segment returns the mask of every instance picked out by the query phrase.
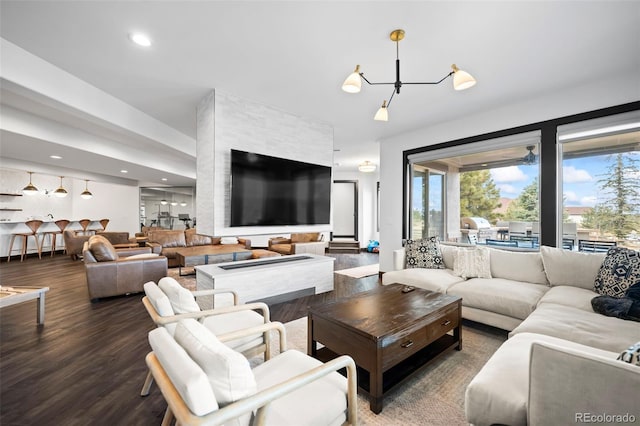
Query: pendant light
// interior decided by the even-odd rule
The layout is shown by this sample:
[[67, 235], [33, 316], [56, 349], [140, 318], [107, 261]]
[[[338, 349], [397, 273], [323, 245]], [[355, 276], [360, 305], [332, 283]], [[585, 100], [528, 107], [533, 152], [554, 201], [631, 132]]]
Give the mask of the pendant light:
[[64, 177], [65, 176], [60, 176], [60, 187], [58, 188], [54, 191], [54, 195], [59, 198], [63, 198], [67, 196], [68, 195], [68, 191], [63, 187], [62, 181]]
[[85, 190], [80, 194], [81, 198], [86, 199], [90, 199], [94, 196], [93, 195], [88, 189], [88, 180], [85, 180]]
[[34, 195], [38, 193], [38, 189], [32, 184], [32, 176], [33, 172], [26, 172], [30, 174], [29, 180], [29, 184], [22, 189], [22, 192], [26, 195]]

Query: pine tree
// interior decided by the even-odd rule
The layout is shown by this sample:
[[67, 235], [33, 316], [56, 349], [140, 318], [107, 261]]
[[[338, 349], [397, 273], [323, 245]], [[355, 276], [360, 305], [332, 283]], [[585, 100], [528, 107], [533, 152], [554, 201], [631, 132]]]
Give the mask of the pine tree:
[[539, 221], [539, 201], [538, 178], [536, 177], [530, 184], [524, 187], [520, 195], [513, 201], [510, 204], [505, 215], [507, 219], [525, 221]]
[[[613, 160], [607, 169], [607, 173], [603, 174], [598, 183], [605, 197], [603, 201], [597, 204], [595, 209], [601, 219], [600, 225], [602, 230], [613, 234], [620, 239], [624, 239], [626, 235], [638, 228], [638, 216], [640, 212], [640, 170], [638, 166], [638, 160], [630, 153], [619, 153], [614, 156], [610, 156]], [[609, 213], [607, 220], [602, 219], [602, 213]]]
[[464, 172], [460, 174], [460, 211], [461, 217], [483, 217], [492, 222], [496, 220], [498, 215], [493, 211], [500, 206], [500, 192], [495, 183], [491, 177], [489, 170]]

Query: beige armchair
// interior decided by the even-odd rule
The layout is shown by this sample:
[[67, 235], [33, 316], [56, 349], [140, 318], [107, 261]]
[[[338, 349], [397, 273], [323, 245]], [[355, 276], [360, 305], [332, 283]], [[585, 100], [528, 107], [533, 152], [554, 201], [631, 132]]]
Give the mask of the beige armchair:
[[312, 233], [292, 233], [290, 238], [278, 237], [270, 238], [268, 242], [268, 249], [271, 251], [277, 252], [284, 255], [307, 253], [319, 255], [324, 255], [326, 246], [326, 244], [323, 240], [325, 235], [317, 232]]
[[[286, 349], [286, 334], [282, 324], [274, 322], [228, 335], [226, 339], [234, 339], [266, 330], [277, 330], [280, 334], [280, 353], [252, 369], [244, 357], [223, 344], [224, 339], [219, 339], [201, 324], [191, 318], [179, 321], [173, 339], [165, 328], [159, 328], [149, 332], [149, 341], [153, 351], [147, 355], [146, 361], [168, 405], [163, 424], [170, 424], [175, 415], [177, 424], [250, 424], [254, 425], [277, 424], [316, 424], [357, 425], [357, 384], [355, 363], [350, 356], [342, 356], [324, 364], [302, 352]], [[348, 374], [346, 378], [336, 372], [345, 367]]]
[[[159, 327], [165, 327], [172, 336], [175, 331], [176, 324], [180, 319], [193, 318], [198, 319], [213, 333], [220, 336], [240, 330], [261, 325], [270, 322], [270, 315], [268, 306], [261, 302], [239, 305], [239, 299], [236, 292], [226, 289], [216, 289], [195, 291], [191, 292], [183, 287], [174, 279], [170, 277], [164, 277], [157, 284], [149, 282], [144, 285], [145, 296], [142, 301], [153, 322]], [[268, 332], [264, 331], [241, 339], [228, 341], [226, 344], [247, 357], [251, 357], [262, 354], [266, 361], [270, 354], [270, 341]], [[196, 301], [194, 297], [210, 296], [220, 298], [227, 294], [230, 305], [202, 311]], [[140, 396], [148, 396], [153, 380], [149, 371]]]
[[88, 241], [84, 243], [83, 254], [87, 283], [90, 299], [94, 301], [100, 298], [142, 292], [144, 283], [159, 280], [167, 275], [167, 261], [166, 257], [155, 255], [151, 253], [149, 248], [115, 249], [107, 239], [98, 235], [90, 236]]

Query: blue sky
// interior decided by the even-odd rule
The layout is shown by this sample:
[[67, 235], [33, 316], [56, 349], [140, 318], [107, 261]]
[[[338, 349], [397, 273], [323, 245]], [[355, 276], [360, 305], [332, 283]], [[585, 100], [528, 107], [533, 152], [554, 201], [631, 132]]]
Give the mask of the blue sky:
[[[606, 196], [600, 188], [599, 180], [604, 178], [609, 165], [614, 161], [614, 157], [607, 155], [602, 155], [563, 161], [563, 190], [566, 206], [587, 206], [592, 207]], [[506, 198], [517, 198], [523, 188], [530, 184], [538, 174], [538, 165], [525, 166], [521, 165], [490, 170], [492, 177], [496, 185], [500, 190], [500, 196]], [[414, 209], [420, 207], [420, 187], [414, 187]], [[430, 195], [433, 201], [438, 200], [441, 195], [440, 190], [436, 188]], [[631, 155], [634, 155], [640, 160], [640, 153], [636, 152]]]

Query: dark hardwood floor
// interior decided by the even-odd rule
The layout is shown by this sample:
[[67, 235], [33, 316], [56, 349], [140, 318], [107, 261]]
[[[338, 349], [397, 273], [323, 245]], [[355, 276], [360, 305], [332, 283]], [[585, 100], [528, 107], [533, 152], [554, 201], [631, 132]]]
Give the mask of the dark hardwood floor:
[[[36, 301], [0, 309], [0, 425], [84, 425], [93, 424], [160, 425], [166, 405], [156, 385], [147, 398], [140, 397], [139, 393], [147, 372], [144, 357], [150, 351], [146, 335], [154, 326], [141, 302], [142, 294], [105, 299], [93, 304], [89, 300], [82, 261], [71, 261], [68, 256], [59, 254], [51, 258], [28, 257], [24, 262], [13, 260], [8, 264], [5, 257], [0, 264], [0, 283], [4, 286], [47, 286], [51, 289], [46, 295], [46, 323], [40, 327], [36, 323]], [[377, 275], [357, 279], [335, 274], [335, 291], [271, 305], [272, 320], [286, 322], [305, 316], [308, 306], [367, 290], [380, 285]], [[378, 254], [362, 253], [358, 254], [330, 254], [336, 258], [335, 271], [378, 262]]]

